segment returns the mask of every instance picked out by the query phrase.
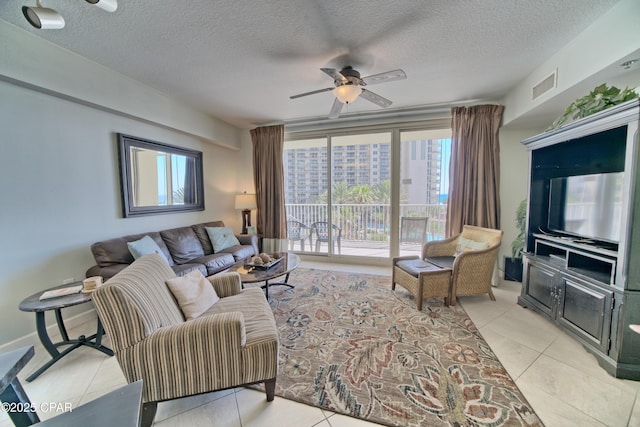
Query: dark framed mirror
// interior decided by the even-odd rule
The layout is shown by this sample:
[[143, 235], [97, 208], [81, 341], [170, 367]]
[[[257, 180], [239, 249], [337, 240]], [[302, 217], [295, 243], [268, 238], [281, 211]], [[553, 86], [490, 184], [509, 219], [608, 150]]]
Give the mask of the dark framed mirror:
[[118, 133], [118, 142], [121, 182], [121, 189], [123, 204], [123, 217], [129, 217], [167, 213], [204, 210], [204, 203], [202, 153], [198, 151], [183, 148]]

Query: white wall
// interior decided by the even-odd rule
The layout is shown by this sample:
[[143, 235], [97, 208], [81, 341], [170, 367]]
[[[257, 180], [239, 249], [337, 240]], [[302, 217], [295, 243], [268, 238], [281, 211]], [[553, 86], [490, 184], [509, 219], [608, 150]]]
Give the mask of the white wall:
[[499, 133], [500, 143], [500, 187], [501, 209], [501, 228], [504, 232], [499, 258], [499, 265], [500, 269], [504, 268], [503, 256], [511, 257], [511, 244], [518, 234], [515, 222], [517, 208], [520, 202], [527, 197], [528, 189], [528, 153], [521, 141], [543, 131], [509, 130], [502, 128]]
[[[65, 278], [83, 279], [86, 270], [94, 263], [89, 247], [93, 242], [123, 235], [186, 225], [204, 221], [221, 219], [233, 226], [237, 226], [240, 214], [232, 208], [236, 191], [236, 165], [239, 152], [220, 147], [185, 134], [119, 115], [92, 108], [8, 83], [0, 81], [0, 224], [0, 345], [35, 331], [34, 313], [19, 312], [18, 305], [23, 298], [44, 288], [62, 283]], [[201, 212], [150, 216], [138, 218], [122, 218], [116, 137], [118, 132], [203, 151], [205, 187], [205, 211]], [[69, 312], [73, 314], [92, 307], [89, 303]]]
[[239, 129], [169, 97], [161, 92], [58, 46], [39, 37], [35, 34], [21, 29], [0, 20], [0, 79], [47, 93], [85, 105], [155, 124], [160, 127], [172, 129], [233, 149], [239, 149]]
[[[558, 117], [573, 100], [583, 96], [596, 86], [603, 83], [611, 84], [615, 82], [622, 88], [626, 85], [633, 87], [637, 84], [639, 76], [637, 68], [626, 70], [618, 65], [626, 60], [637, 59], [640, 52], [640, 26], [637, 21], [640, 14], [640, 0], [622, 0], [568, 44], [559, 48], [559, 51], [534, 70], [514, 88], [509, 93], [502, 103], [509, 107], [504, 112], [503, 123], [507, 125], [524, 114], [538, 109], [541, 105], [551, 102], [558, 107]], [[557, 87], [542, 95], [537, 100], [532, 100], [532, 87], [554, 72], [557, 69]], [[558, 106], [555, 98], [563, 99]]]

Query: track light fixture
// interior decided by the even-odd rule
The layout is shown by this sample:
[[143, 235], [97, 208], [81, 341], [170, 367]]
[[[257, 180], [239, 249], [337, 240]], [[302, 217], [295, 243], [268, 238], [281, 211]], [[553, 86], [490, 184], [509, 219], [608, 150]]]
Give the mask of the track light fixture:
[[110, 12], [112, 12], [116, 11], [117, 7], [118, 7], [117, 0], [85, 0], [89, 3], [95, 5], [100, 8], [104, 10]]
[[[22, 12], [29, 24], [38, 29], [59, 29], [64, 28], [65, 22], [62, 16], [56, 11], [50, 8], [45, 8], [41, 6], [40, 0], [36, 0], [36, 7], [26, 6], [22, 6]], [[116, 11], [118, 7], [117, 0], [86, 0], [86, 2], [94, 5], [106, 11], [111, 12]]]
[[36, 7], [23, 6], [22, 9], [23, 14], [28, 22], [34, 27], [38, 29], [59, 29], [64, 28], [65, 24], [63, 17], [54, 10], [49, 8], [41, 7], [40, 0], [36, 0]]

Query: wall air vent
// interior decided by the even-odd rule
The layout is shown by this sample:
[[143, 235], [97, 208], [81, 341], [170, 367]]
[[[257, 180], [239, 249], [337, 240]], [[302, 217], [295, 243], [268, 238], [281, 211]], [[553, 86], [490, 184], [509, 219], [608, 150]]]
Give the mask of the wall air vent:
[[557, 84], [557, 69], [554, 72], [537, 84], [533, 86], [532, 91], [532, 100], [536, 99], [545, 93], [555, 88]]

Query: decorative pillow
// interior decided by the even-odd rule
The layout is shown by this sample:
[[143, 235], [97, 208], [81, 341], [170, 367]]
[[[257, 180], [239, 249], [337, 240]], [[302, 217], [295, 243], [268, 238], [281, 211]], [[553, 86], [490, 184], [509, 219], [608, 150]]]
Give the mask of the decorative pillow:
[[458, 239], [458, 243], [456, 252], [455, 256], [456, 256], [464, 252], [469, 251], [485, 249], [489, 247], [489, 242], [479, 242], [460, 236]]
[[240, 245], [239, 240], [235, 236], [230, 228], [226, 227], [205, 227], [205, 231], [206, 230], [214, 249], [215, 253], [234, 246]]
[[136, 241], [131, 242], [127, 242], [128, 248], [135, 260], [145, 255], [153, 253], [159, 253], [166, 261], [166, 257], [165, 255], [157, 244], [150, 236], [147, 235], [142, 238]]
[[166, 284], [177, 301], [187, 321], [198, 317], [216, 303], [220, 299], [217, 294], [210, 281], [203, 276], [200, 270], [194, 270], [186, 275], [167, 280]]

